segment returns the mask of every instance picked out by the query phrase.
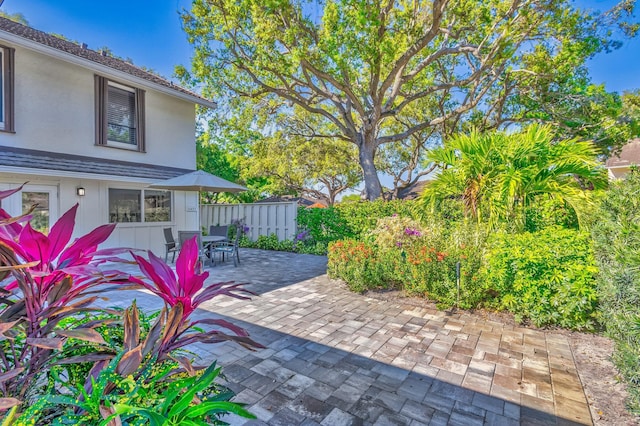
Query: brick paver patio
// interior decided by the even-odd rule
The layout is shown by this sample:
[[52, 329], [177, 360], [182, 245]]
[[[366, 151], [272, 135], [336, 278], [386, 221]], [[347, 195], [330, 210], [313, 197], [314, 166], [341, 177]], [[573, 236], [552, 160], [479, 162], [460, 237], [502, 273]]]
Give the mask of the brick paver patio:
[[[588, 406], [576, 369], [568, 339], [561, 334], [509, 326], [467, 314], [456, 314], [369, 298], [352, 293], [340, 282], [330, 280], [326, 275], [326, 257], [243, 249], [239, 268], [234, 268], [232, 262], [211, 268], [211, 281], [235, 280], [250, 283], [247, 287], [260, 295], [249, 302], [224, 297], [205, 305], [194, 315], [223, 317], [248, 329], [254, 339], [265, 345], [268, 349], [252, 352], [230, 343], [193, 348], [205, 365], [217, 359], [223, 367], [227, 385], [237, 393], [236, 401], [244, 403], [259, 419], [250, 421], [233, 416], [225, 419], [232, 424], [269, 425], [493, 425], [547, 425], [592, 424]], [[144, 306], [152, 302], [150, 297], [140, 293], [139, 303]], [[115, 296], [111, 301], [124, 305], [130, 303]]]

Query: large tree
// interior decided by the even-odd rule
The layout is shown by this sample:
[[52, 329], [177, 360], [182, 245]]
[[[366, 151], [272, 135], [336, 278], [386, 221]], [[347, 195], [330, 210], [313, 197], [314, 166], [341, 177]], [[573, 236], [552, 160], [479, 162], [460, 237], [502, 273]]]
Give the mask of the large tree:
[[[356, 146], [364, 179], [366, 199], [375, 199], [383, 194], [374, 157], [380, 147], [408, 141], [422, 132], [446, 134], [466, 117], [486, 117], [486, 127], [517, 121], [542, 119], [554, 122], [553, 111], [543, 116], [535, 115], [540, 104], [579, 104], [572, 88], [579, 85], [573, 80], [585, 76], [585, 59], [604, 49], [615, 47], [610, 41], [611, 31], [623, 12], [632, 10], [633, 2], [629, 1], [614, 14], [602, 16], [574, 8], [569, 0], [377, 0], [335, 0], [317, 1], [289, 0], [194, 0], [191, 11], [183, 14], [185, 29], [195, 49], [191, 79], [204, 85], [206, 93], [241, 109], [250, 108], [257, 115], [292, 111], [294, 105], [324, 120], [321, 138], [348, 141]], [[260, 130], [266, 134], [276, 130], [267, 124]]]
[[273, 135], [257, 141], [252, 147], [253, 157], [247, 162], [247, 167], [243, 174], [250, 177], [267, 177], [268, 182], [262, 189], [267, 192], [274, 194], [288, 194], [305, 195], [322, 200], [331, 205], [335, 204], [337, 196], [354, 187], [361, 181], [360, 172], [352, 165], [357, 164], [354, 160], [354, 147], [344, 141], [318, 140], [311, 140], [300, 137], [294, 137], [278, 132]]

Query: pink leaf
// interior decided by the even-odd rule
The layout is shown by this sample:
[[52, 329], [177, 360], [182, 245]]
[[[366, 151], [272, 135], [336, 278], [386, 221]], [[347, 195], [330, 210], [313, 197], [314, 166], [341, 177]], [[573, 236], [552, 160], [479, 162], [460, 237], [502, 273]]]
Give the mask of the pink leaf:
[[19, 243], [22, 247], [23, 251], [28, 258], [24, 260], [40, 260], [41, 264], [39, 269], [46, 268], [50, 262], [48, 255], [49, 251], [49, 240], [46, 235], [32, 228], [30, 223], [27, 223], [20, 234], [19, 239]]
[[3, 411], [13, 407], [21, 404], [23, 402], [15, 398], [9, 398], [0, 398], [0, 411]]
[[209, 272], [204, 272], [201, 274], [197, 274], [196, 269], [199, 262], [199, 249], [197, 241], [197, 237], [193, 237], [193, 238], [185, 242], [176, 261], [176, 272], [178, 276], [178, 281], [183, 290], [183, 294], [193, 297], [202, 287], [204, 282], [209, 276]]
[[0, 191], [0, 200], [8, 197], [20, 191], [24, 186], [27, 182], [26, 182], [19, 186], [19, 187], [8, 190]]
[[70, 266], [76, 262], [84, 260], [85, 257], [92, 257], [95, 253], [98, 245], [105, 241], [111, 234], [115, 228], [115, 224], [101, 225], [89, 233], [77, 239], [66, 249], [61, 253], [59, 263], [61, 267]]
[[[175, 304], [175, 291], [172, 291], [176, 288], [175, 276], [166, 278], [170, 279], [171, 283], [169, 284], [159, 275], [150, 262], [143, 258], [134, 254], [134, 258], [137, 262], [141, 270], [148, 279], [152, 281], [155, 287], [150, 287], [145, 284], [145, 286], [160, 295], [166, 300], [168, 298], [172, 301], [168, 301], [171, 305]], [[172, 276], [173, 272], [171, 272]]]
[[50, 247], [48, 257], [51, 259], [55, 259], [68, 244], [74, 229], [76, 213], [78, 208], [78, 204], [76, 204], [66, 212], [52, 227], [49, 233], [49, 237]]

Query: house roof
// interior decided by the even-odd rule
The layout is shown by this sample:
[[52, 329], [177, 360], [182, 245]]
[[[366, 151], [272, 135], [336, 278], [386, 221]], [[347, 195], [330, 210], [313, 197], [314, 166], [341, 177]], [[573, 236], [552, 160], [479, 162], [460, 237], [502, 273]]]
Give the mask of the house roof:
[[398, 192], [398, 199], [411, 200], [418, 198], [422, 193], [430, 182], [430, 180], [425, 180], [423, 181], [418, 181], [407, 187], [403, 189]]
[[640, 165], [640, 137], [631, 141], [622, 147], [622, 149], [619, 154], [611, 157], [606, 160], [605, 164], [607, 168], [629, 167], [634, 164], [636, 165]]
[[28, 48], [84, 66], [98, 72], [113, 74], [117, 77], [126, 78], [135, 82], [142, 82], [161, 91], [210, 108], [215, 107], [215, 103], [197, 94], [179, 86], [159, 76], [144, 70], [130, 63], [87, 48], [84, 44], [82, 46], [10, 20], [0, 16], [0, 40], [7, 40], [23, 47]]
[[166, 179], [182, 175], [190, 172], [193, 170], [146, 164], [105, 159], [35, 150], [11, 147], [0, 146], [0, 166], [21, 167], [33, 169], [52, 170], [71, 172], [80, 172], [88, 174], [119, 176], [157, 180]]
[[285, 195], [281, 196], [274, 196], [259, 200], [255, 202], [258, 203], [283, 202], [291, 202], [296, 201], [300, 206], [307, 207], [321, 207], [319, 206], [326, 207], [329, 205], [324, 201], [308, 197], [298, 197], [290, 195]]

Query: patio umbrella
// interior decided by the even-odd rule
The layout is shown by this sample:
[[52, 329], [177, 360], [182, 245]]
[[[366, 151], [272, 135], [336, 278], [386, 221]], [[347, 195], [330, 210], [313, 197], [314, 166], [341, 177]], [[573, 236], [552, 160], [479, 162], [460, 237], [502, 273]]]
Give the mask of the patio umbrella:
[[[248, 190], [247, 188], [201, 170], [196, 171], [162, 181], [156, 182], [148, 186], [151, 188], [202, 192], [228, 192], [235, 193]], [[200, 224], [200, 208], [197, 208], [197, 223]], [[198, 196], [198, 205], [200, 204]]]
[[228, 192], [235, 193], [247, 190], [247, 188], [201, 170], [196, 171], [162, 181], [153, 183], [148, 187], [155, 188], [188, 191], [209, 192]]

